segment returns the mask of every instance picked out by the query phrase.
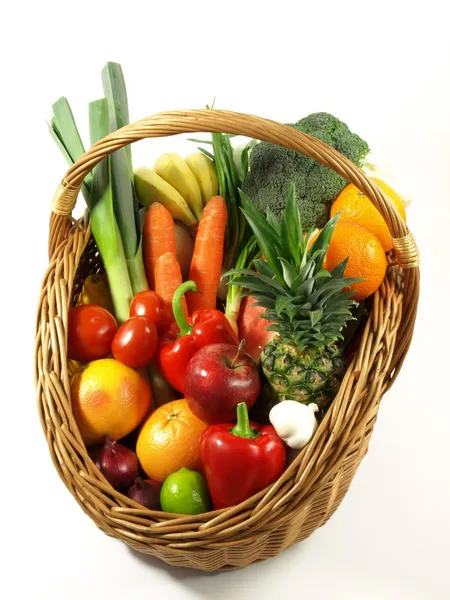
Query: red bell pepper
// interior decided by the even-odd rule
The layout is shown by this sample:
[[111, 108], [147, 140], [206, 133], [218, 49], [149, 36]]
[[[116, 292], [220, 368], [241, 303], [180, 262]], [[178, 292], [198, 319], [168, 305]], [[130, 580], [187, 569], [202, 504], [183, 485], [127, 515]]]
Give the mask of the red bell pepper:
[[189, 291], [196, 292], [196, 285], [194, 281], [187, 281], [178, 287], [173, 296], [172, 306], [177, 328], [170, 327], [162, 337], [161, 344], [156, 355], [156, 361], [160, 371], [171, 386], [180, 392], [184, 394], [184, 387], [185, 371], [190, 360], [199, 349], [207, 345], [218, 343], [234, 344], [238, 347], [239, 341], [228, 320], [223, 313], [215, 309], [201, 309], [194, 312], [188, 320], [182, 309], [181, 301], [184, 294]]
[[203, 431], [200, 442], [200, 454], [214, 507], [219, 509], [237, 505], [272, 483], [281, 476], [286, 467], [287, 457], [285, 444], [271, 425], [261, 426], [249, 421], [247, 406], [244, 402], [237, 404], [237, 425], [228, 424], [210, 425]]

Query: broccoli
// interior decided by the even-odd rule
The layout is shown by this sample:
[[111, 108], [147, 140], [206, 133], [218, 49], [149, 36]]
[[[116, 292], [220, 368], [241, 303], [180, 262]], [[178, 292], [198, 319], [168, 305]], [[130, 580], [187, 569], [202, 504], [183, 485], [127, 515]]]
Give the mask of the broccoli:
[[[264, 214], [268, 207], [279, 218], [284, 209], [290, 183], [294, 182], [304, 228], [323, 227], [329, 219], [330, 206], [348, 182], [338, 174], [323, 165], [292, 150], [266, 142], [261, 142], [252, 149], [250, 156], [250, 169], [243, 182], [242, 189]], [[324, 112], [311, 114], [295, 123], [289, 125], [321, 140], [335, 149], [359, 166], [369, 151], [368, 144], [357, 135], [351, 132], [347, 125], [332, 115]]]

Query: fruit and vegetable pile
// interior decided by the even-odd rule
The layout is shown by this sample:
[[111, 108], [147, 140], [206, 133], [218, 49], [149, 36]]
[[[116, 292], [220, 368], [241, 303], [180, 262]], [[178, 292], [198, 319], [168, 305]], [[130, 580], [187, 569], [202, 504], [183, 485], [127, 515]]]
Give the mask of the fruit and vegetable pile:
[[[213, 132], [210, 139], [192, 141], [200, 145], [186, 158], [165, 152], [152, 167], [133, 168], [130, 146], [116, 151], [85, 178], [82, 190], [90, 215], [91, 229], [104, 269], [86, 278], [69, 311], [67, 349], [73, 416], [93, 461], [112, 487], [146, 508], [178, 514], [196, 514], [239, 504], [278, 479], [293, 459], [311, 440], [338, 391], [347, 366], [357, 350], [374, 295], [386, 273], [392, 242], [386, 222], [362, 191], [322, 165], [291, 150], [254, 139], [233, 147], [233, 136]], [[126, 92], [120, 64], [108, 63], [101, 74], [105, 97], [88, 105], [91, 145], [129, 122]], [[334, 115], [315, 112], [290, 125], [327, 143], [363, 168], [370, 147]], [[85, 152], [69, 103], [63, 97], [54, 104], [50, 132], [71, 165]], [[406, 219], [403, 199], [385, 182], [374, 179]]]

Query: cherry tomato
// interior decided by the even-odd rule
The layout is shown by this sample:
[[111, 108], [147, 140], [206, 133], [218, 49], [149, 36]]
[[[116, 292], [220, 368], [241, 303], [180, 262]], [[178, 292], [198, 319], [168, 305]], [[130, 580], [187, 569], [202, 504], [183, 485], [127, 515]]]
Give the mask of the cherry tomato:
[[149, 290], [138, 293], [133, 299], [130, 306], [130, 317], [141, 316], [145, 317], [155, 324], [158, 329], [167, 324], [173, 319], [171, 307], [165, 302], [161, 296], [154, 291]]
[[117, 331], [112, 342], [112, 352], [115, 358], [124, 364], [132, 368], [140, 368], [146, 366], [151, 360], [155, 353], [158, 341], [158, 336], [155, 324], [143, 316], [136, 316], [131, 318], [121, 325]]
[[113, 316], [105, 308], [92, 304], [78, 305], [70, 310], [68, 316], [68, 358], [84, 363], [106, 357], [110, 354], [112, 341], [117, 331], [117, 325]]

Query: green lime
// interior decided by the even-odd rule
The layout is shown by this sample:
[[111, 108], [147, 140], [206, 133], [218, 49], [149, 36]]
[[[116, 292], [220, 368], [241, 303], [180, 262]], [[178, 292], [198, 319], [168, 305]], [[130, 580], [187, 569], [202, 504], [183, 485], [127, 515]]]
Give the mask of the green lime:
[[205, 478], [199, 473], [183, 467], [167, 477], [162, 486], [160, 494], [160, 502], [162, 510], [166, 512], [192, 515], [204, 513], [208, 511], [211, 505], [209, 492]]

